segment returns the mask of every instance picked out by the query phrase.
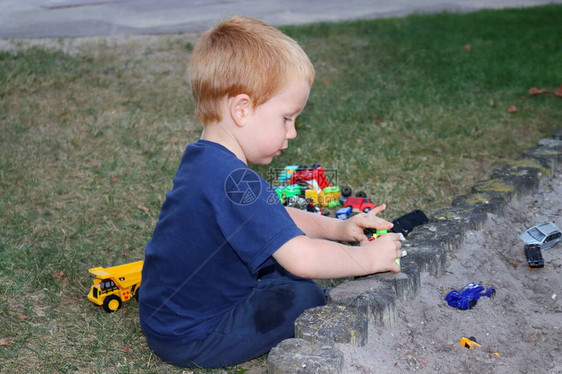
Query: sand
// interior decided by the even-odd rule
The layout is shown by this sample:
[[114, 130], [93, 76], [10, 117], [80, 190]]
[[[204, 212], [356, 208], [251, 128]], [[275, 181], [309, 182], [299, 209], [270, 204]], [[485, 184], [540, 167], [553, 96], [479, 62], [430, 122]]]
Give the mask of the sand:
[[[562, 373], [562, 276], [562, 242], [543, 253], [545, 268], [531, 270], [527, 265], [523, 243], [518, 236], [531, 226], [551, 221], [562, 227], [562, 177], [559, 175], [542, 181], [538, 192], [511, 203], [502, 216], [490, 214], [487, 224], [479, 231], [469, 231], [461, 248], [449, 254], [449, 263], [446, 273], [438, 279], [422, 272], [420, 294], [412, 300], [398, 302], [396, 325], [390, 328], [370, 327], [368, 344], [364, 347], [338, 346], [345, 354], [344, 374], [361, 373], [419, 372], [432, 373]], [[443, 299], [453, 288], [458, 290], [470, 282], [476, 282], [496, 288], [496, 296], [492, 299], [483, 296], [472, 310], [462, 310], [451, 307]], [[471, 350], [460, 345], [462, 336], [474, 337], [481, 346]]]

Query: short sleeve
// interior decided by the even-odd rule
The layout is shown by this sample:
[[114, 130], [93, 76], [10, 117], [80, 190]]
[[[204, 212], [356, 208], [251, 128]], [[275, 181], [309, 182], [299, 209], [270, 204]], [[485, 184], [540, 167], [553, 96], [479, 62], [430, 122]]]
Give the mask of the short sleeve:
[[241, 168], [233, 171], [225, 180], [223, 203], [219, 205], [222, 211], [216, 213], [223, 235], [240, 258], [253, 273], [257, 272], [261, 264], [269, 258], [277, 249], [296, 236], [305, 234], [296, 225], [285, 208], [280, 202], [272, 188], [260, 175], [248, 168]]

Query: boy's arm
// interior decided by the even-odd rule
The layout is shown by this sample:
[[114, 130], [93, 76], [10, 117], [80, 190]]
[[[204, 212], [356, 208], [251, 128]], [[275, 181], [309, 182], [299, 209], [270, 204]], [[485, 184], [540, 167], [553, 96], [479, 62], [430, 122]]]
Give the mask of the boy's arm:
[[347, 220], [343, 220], [323, 216], [294, 208], [286, 208], [295, 223], [309, 238], [345, 241], [364, 241], [368, 238], [363, 234], [363, 229], [368, 228], [373, 228], [381, 230], [386, 229], [391, 229], [393, 224], [380, 218], [376, 215], [385, 209], [387, 205], [383, 204], [373, 209], [367, 213], [361, 213], [354, 216]]
[[341, 230], [340, 225], [344, 221], [312, 213], [302, 210], [296, 208], [288, 207], [287, 210], [289, 214], [297, 226], [310, 238], [318, 238], [332, 240], [344, 240], [338, 238], [339, 233]]
[[274, 258], [287, 270], [295, 275], [306, 278], [323, 279], [368, 275], [373, 273], [391, 271], [396, 273], [400, 271], [400, 266], [394, 261], [402, 255], [400, 248], [401, 244], [399, 234], [388, 233], [373, 241], [364, 241], [361, 246], [347, 246], [336, 242], [320, 239], [312, 239], [306, 236], [300, 235], [288, 241], [273, 254]]

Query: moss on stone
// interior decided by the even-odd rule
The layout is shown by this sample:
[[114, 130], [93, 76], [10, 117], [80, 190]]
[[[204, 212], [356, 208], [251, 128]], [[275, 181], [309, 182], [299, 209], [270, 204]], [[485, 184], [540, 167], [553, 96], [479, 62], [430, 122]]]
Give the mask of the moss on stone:
[[547, 175], [551, 175], [552, 171], [549, 169], [542, 166], [537, 160], [529, 158], [522, 158], [524, 159], [514, 160], [510, 160], [506, 162], [506, 165], [519, 168], [527, 168], [538, 169], [542, 174]]
[[479, 191], [487, 192], [508, 193], [515, 193], [516, 191], [514, 187], [510, 185], [499, 179], [491, 179], [489, 180], [480, 182], [477, 186]]
[[477, 194], [466, 195], [465, 198], [464, 202], [471, 205], [480, 204], [488, 204], [490, 199], [490, 196], [486, 194], [480, 193], [475, 193]]

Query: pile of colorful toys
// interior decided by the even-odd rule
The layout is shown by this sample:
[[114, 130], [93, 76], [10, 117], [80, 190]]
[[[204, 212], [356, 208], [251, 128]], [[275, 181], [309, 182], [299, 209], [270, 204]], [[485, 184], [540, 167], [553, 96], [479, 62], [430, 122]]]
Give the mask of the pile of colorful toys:
[[329, 215], [329, 212], [324, 212], [322, 208], [341, 208], [337, 210], [335, 214], [338, 219], [346, 219], [350, 217], [352, 213], [366, 212], [376, 207], [366, 195], [364, 192], [360, 192], [353, 196], [351, 188], [346, 186], [341, 188], [331, 184], [326, 175], [324, 168], [317, 163], [309, 167], [306, 165], [295, 166], [297, 165], [286, 166], [279, 176], [280, 187], [274, 188], [279, 198], [284, 205], [320, 214]]
[[[305, 165], [295, 166], [286, 166], [280, 173], [278, 178], [280, 186], [274, 188], [283, 205], [329, 216], [329, 210], [324, 212], [322, 208], [338, 209], [334, 212], [336, 218], [346, 220], [354, 214], [369, 211], [377, 207], [363, 191], [358, 192], [354, 195], [352, 189], [347, 186], [340, 187], [332, 185], [326, 175], [324, 168], [317, 163], [309, 167]], [[427, 216], [420, 210], [415, 210], [392, 221], [394, 227], [389, 231], [399, 233], [406, 237], [416, 226], [425, 224], [429, 221]], [[371, 241], [387, 232], [385, 230], [381, 231], [366, 229], [365, 234]]]

